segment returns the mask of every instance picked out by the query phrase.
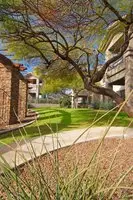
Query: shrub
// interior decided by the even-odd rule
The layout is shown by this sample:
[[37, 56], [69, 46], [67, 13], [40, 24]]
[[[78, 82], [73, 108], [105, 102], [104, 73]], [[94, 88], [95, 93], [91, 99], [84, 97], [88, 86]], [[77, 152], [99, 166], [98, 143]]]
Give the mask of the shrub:
[[59, 100], [57, 99], [52, 98], [50, 99], [51, 98], [45, 99], [41, 98], [43, 99], [39, 99], [39, 103], [43, 103], [54, 104], [59, 104]]
[[109, 110], [115, 107], [115, 105], [112, 101], [108, 102], [105, 102], [95, 101], [92, 105], [93, 108], [96, 109], [100, 109]]
[[115, 107], [115, 104], [111, 101], [109, 102], [104, 102], [100, 103], [100, 108], [102, 109], [109, 110]]
[[59, 104], [59, 99], [50, 98], [46, 99], [47, 98], [42, 98], [37, 101], [36, 99], [34, 99], [30, 100], [29, 103], [29, 104], [32, 103], [39, 103], [42, 104], [40, 103], [47, 104]]
[[92, 103], [92, 108], [97, 109], [101, 108], [100, 107], [100, 101], [96, 101]]
[[64, 107], [69, 108], [71, 107], [71, 100], [69, 96], [63, 96], [65, 97], [61, 97], [60, 102], [60, 107]]

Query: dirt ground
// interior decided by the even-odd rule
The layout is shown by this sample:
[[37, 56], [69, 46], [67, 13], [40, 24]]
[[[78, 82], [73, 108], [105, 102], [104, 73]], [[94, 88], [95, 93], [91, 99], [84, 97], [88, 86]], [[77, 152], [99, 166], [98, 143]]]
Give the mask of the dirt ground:
[[[100, 141], [96, 140], [96, 141], [87, 142], [73, 145], [72, 147], [63, 148], [49, 154], [40, 157], [36, 159], [34, 163], [40, 166], [48, 180], [52, 188], [56, 184], [55, 177], [55, 173], [57, 172], [55, 167], [58, 159], [58, 169], [61, 177], [67, 178], [73, 173], [73, 169], [77, 168], [78, 172], [83, 169], [87, 168], [95, 152], [97, 152], [91, 164], [87, 173], [95, 176], [98, 169], [99, 173], [97, 174], [99, 181], [103, 180], [111, 165], [111, 170], [107, 178], [106, 182], [106, 186], [108, 187], [117, 181], [118, 183], [118, 178], [122, 176], [133, 164], [133, 139], [105, 139], [100, 148], [96, 151]], [[120, 191], [116, 191], [115, 196], [114, 194], [113, 200], [119, 199], [121, 200], [123, 195], [128, 194], [133, 194], [133, 169], [125, 178], [120, 185], [122, 187], [129, 188], [131, 189], [120, 189]], [[26, 164], [19, 168], [19, 176], [30, 181], [31, 179], [31, 174], [28, 167], [27, 168], [28, 164]], [[0, 188], [0, 197], [4, 200], [8, 199], [5, 195], [2, 185]], [[33, 164], [31, 161], [30, 163], [31, 167]], [[133, 199], [133, 195], [132, 197], [126, 199]], [[33, 178], [32, 181], [33, 184]]]

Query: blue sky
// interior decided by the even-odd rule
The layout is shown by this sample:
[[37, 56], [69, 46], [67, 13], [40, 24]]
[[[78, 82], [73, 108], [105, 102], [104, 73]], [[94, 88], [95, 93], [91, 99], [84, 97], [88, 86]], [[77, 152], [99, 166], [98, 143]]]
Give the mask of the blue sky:
[[40, 59], [38, 58], [33, 58], [29, 60], [24, 59], [24, 58], [21, 60], [14, 60], [13, 57], [15, 55], [10, 55], [7, 50], [4, 50], [3, 46], [2, 48], [2, 44], [0, 44], [0, 54], [2, 54], [6, 56], [8, 58], [12, 60], [12, 62], [16, 63], [20, 63], [23, 64], [26, 68], [27, 66], [27, 70], [23, 72], [25, 73], [24, 74], [28, 73], [33, 71], [34, 67], [35, 67], [40, 63]]

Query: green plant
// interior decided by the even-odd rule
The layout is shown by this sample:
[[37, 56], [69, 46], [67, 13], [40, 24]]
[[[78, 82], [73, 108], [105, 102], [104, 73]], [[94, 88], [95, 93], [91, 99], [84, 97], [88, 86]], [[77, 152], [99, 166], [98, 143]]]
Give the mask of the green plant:
[[111, 101], [109, 102], [101, 102], [100, 105], [100, 109], [110, 110], [111, 109], [115, 107], [115, 104]]
[[115, 105], [112, 101], [108, 102], [101, 102], [98, 100], [96, 101], [94, 101], [94, 103], [92, 105], [93, 108], [96, 109], [100, 109], [109, 110], [115, 107]]
[[53, 99], [48, 98], [46, 99], [39, 99], [39, 103], [43, 103], [52, 104], [59, 104], [59, 100], [57, 99], [51, 98]]
[[60, 103], [60, 107], [62, 108], [63, 107], [70, 108], [71, 106], [71, 101], [70, 97], [66, 96], [62, 97], [61, 96]]
[[100, 101], [94, 101], [92, 104], [92, 108], [97, 109], [101, 108], [100, 107]]

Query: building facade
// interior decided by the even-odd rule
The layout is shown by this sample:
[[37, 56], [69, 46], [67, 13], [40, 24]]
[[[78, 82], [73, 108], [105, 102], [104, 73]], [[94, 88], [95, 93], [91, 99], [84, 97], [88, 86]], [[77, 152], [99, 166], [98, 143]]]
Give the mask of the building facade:
[[24, 119], [26, 115], [27, 111], [27, 81], [26, 81], [21, 73], [22, 70], [23, 72], [26, 68], [23, 65], [19, 64], [15, 64], [9, 59], [4, 56], [5, 55], [0, 54], [0, 127], [3, 127], [7, 125], [16, 123], [19, 121]]
[[39, 78], [35, 76], [31, 73], [28, 73], [25, 77], [28, 82], [28, 100], [30, 101], [34, 101], [38, 102], [41, 97], [42, 99], [42, 94], [40, 92], [40, 87], [42, 86], [42, 82]]
[[[131, 34], [131, 39], [130, 39], [128, 47], [123, 56], [118, 60], [110, 65], [110, 66], [106, 72], [105, 79], [106, 84], [111, 87], [113, 87], [113, 90], [118, 93], [118, 94], [124, 98], [128, 98], [128, 97], [133, 89], [133, 25], [130, 26], [129, 34]], [[106, 60], [107, 60], [111, 58], [115, 55], [117, 55], [120, 51], [120, 47], [123, 45], [124, 41], [124, 36], [123, 32], [124, 30], [124, 26], [118, 22], [116, 22], [109, 28], [105, 37], [103, 41], [102, 42], [100, 49], [103, 53], [104, 51], [106, 56]], [[128, 102], [129, 106], [133, 107], [133, 96], [132, 94], [128, 100]]]

